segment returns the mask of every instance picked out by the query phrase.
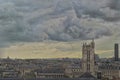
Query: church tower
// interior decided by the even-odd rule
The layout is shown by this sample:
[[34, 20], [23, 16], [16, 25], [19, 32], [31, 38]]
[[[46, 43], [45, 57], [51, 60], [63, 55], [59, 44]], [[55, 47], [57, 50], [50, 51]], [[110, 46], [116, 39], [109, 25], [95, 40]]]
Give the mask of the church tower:
[[82, 47], [82, 67], [83, 73], [87, 73], [86, 72], [91, 74], [94, 75], [95, 75], [95, 45], [94, 38], [90, 44], [84, 43]]

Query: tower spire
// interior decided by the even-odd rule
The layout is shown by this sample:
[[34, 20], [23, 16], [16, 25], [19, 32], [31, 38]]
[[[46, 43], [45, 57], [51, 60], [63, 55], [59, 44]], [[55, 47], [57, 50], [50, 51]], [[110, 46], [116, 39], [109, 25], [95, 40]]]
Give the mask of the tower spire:
[[95, 42], [93, 37], [92, 40], [91, 44], [92, 48], [95, 48]]

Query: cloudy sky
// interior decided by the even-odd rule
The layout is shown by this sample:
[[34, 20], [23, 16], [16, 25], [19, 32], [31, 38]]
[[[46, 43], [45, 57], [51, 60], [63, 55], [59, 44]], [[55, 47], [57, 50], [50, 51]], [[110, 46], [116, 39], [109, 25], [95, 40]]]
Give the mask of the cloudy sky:
[[[104, 44], [106, 40], [106, 38], [113, 39], [113, 41], [105, 44], [108, 45], [112, 42], [114, 43], [117, 42], [119, 43], [120, 34], [119, 29], [120, 31], [120, 0], [0, 0], [0, 40], [1, 54], [5, 55], [6, 53], [8, 56], [12, 55], [11, 53], [13, 53], [17, 55], [19, 55], [23, 53], [23, 55], [26, 55], [25, 52], [22, 52], [18, 54], [16, 50], [22, 47], [18, 44], [23, 44], [22, 46], [28, 45], [31, 46], [36, 45], [37, 42], [40, 45], [44, 43], [45, 43], [45, 44], [41, 47], [45, 47], [47, 44], [45, 42], [47, 41], [47, 43], [51, 43], [58, 42], [53, 46], [58, 46], [58, 43], [62, 42], [62, 44], [67, 45], [67, 43], [76, 43], [78, 41], [89, 40], [93, 38], [95, 38], [100, 43], [101, 39]], [[68, 51], [67, 53], [68, 55], [70, 50], [71, 52], [71, 49], [67, 47], [67, 49], [63, 50], [60, 48], [53, 47], [53, 49], [60, 51], [59, 54], [66, 53], [64, 52]], [[42, 52], [36, 52], [43, 55], [45, 50]], [[27, 53], [33, 52], [31, 53], [33, 56], [34, 52], [31, 51]], [[17, 49], [12, 47], [15, 46], [17, 47]], [[25, 50], [27, 51], [32, 50], [30, 49]], [[72, 56], [76, 55], [77, 54], [72, 54]], [[48, 47], [48, 53], [49, 51], [50, 47], [49, 49]], [[50, 52], [51, 54], [54, 52]], [[10, 54], [11, 49], [12, 51]], [[20, 50], [22, 51], [25, 51], [24, 50]], [[74, 51], [77, 49], [73, 50]]]

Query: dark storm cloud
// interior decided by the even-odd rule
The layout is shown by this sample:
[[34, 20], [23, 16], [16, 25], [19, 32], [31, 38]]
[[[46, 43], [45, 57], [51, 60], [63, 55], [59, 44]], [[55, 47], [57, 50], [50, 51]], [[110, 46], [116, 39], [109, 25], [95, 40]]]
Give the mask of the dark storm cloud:
[[[105, 1], [102, 3], [98, 0], [95, 1], [93, 0], [68, 0], [51, 0], [53, 1], [47, 0], [0, 0], [0, 44], [1, 46], [6, 45], [10, 43], [19, 42], [33, 42], [47, 40], [67, 41], [78, 39], [82, 40], [85, 39], [90, 39], [94, 37], [96, 38], [100, 38], [103, 36], [111, 36], [112, 34], [109, 28], [104, 26], [105, 27], [102, 26], [98, 28], [95, 28], [91, 26], [85, 26], [80, 23], [80, 19], [81, 20], [83, 15], [88, 15], [90, 19], [93, 18], [101, 18], [107, 21], [119, 18], [119, 7], [109, 6], [111, 3], [106, 0], [102, 0]], [[54, 19], [58, 20], [62, 17], [66, 17], [64, 20], [60, 21], [59, 25], [43, 24], [48, 21], [49, 22]], [[71, 17], [68, 11], [75, 11], [75, 12], [77, 15]], [[113, 5], [115, 4], [117, 5], [118, 3], [111, 4]], [[91, 2], [91, 1], [93, 1], [95, 2]]]

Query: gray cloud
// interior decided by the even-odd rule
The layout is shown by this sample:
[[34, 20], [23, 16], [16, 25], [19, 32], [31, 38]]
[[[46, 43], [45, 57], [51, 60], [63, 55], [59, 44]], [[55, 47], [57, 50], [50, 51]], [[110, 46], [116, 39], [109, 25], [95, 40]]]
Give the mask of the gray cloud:
[[120, 8], [119, 4], [120, 6], [120, 1], [118, 0], [104, 0], [98, 1], [100, 0], [93, 1], [95, 0], [88, 0], [90, 1], [86, 0], [82, 1], [84, 0], [80, 0], [80, 3], [76, 2], [73, 2], [74, 8], [78, 17], [79, 17], [80, 19], [81, 15], [85, 14], [83, 15], [88, 15], [93, 18], [98, 18], [103, 19], [107, 21], [116, 21], [120, 20]]
[[120, 10], [120, 0], [111, 0], [108, 6], [112, 9], [119, 10]]
[[[98, 27], [97, 26], [95, 27], [87, 25], [87, 26], [84, 25], [80, 22], [83, 18], [84, 20], [83, 15], [88, 16], [89, 19], [92, 20], [92, 18], [102, 19], [106, 21], [105, 22], [114, 20], [115, 22], [116, 20], [118, 21], [120, 17], [119, 5], [119, 1], [116, 0], [117, 3], [114, 2], [113, 4], [110, 2], [112, 1], [104, 0], [103, 1], [103, 2], [99, 0], [94, 1], [92, 0], [67, 0], [51, 0], [53, 1], [45, 0], [0, 0], [0, 42], [1, 46], [8, 45], [6, 44], [17, 42], [33, 42], [47, 40], [67, 41], [78, 39], [82, 40], [85, 39], [90, 39], [94, 37], [96, 38], [100, 38], [103, 36], [110, 36], [113, 34], [112, 33], [109, 27], [104, 26]], [[60, 22], [59, 23], [58, 25], [56, 22], [54, 26], [51, 22], [55, 19], [55, 20]], [[70, 14], [69, 12], [71, 11], [77, 15]], [[63, 20], [59, 21], [59, 18], [64, 18]], [[112, 5], [111, 7], [110, 4], [112, 4]], [[117, 5], [115, 6], [114, 6], [115, 4]], [[49, 23], [49, 24], [47, 23], [48, 21]]]

